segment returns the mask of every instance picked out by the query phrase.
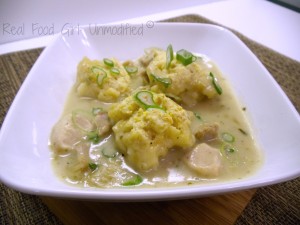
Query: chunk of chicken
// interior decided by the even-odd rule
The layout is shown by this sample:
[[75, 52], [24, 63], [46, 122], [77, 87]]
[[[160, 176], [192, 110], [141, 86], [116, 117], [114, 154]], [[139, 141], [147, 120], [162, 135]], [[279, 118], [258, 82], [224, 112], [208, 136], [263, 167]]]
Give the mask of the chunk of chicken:
[[147, 67], [153, 59], [155, 54], [155, 51], [151, 50], [149, 51], [151, 52], [146, 52], [146, 54], [139, 59], [139, 63], [142, 65], [140, 66]]
[[185, 160], [184, 160], [188, 167], [200, 175], [207, 177], [216, 177], [219, 175], [221, 166], [222, 164], [221, 160], [221, 156], [219, 150], [212, 147], [204, 143], [197, 145], [193, 150], [186, 155]]
[[[68, 115], [59, 120], [57, 124], [54, 127], [52, 131], [51, 138], [51, 143], [53, 147], [53, 151], [54, 150], [58, 152], [62, 152], [70, 150], [78, 150], [82, 148], [83, 147], [79, 144], [83, 136], [83, 135], [82, 131], [75, 126], [72, 120], [72, 116], [73, 115], [69, 114]], [[80, 124], [85, 125], [83, 124], [84, 120], [80, 120]]]
[[194, 132], [195, 134], [195, 136], [198, 140], [207, 141], [214, 139], [218, 137], [218, 133], [219, 125], [217, 123], [214, 123], [210, 124], [202, 124], [198, 127], [196, 129]]
[[95, 122], [97, 126], [97, 129], [98, 133], [100, 136], [108, 132], [111, 128], [111, 124], [109, 120], [108, 116], [106, 112], [99, 112], [95, 117]]
[[85, 115], [86, 113], [69, 114], [63, 117], [54, 127], [51, 136], [51, 140], [54, 151], [62, 152], [70, 150], [74, 150], [79, 152], [83, 152], [89, 147], [90, 143], [85, 142], [84, 140], [88, 132], [97, 131], [98, 135], [101, 136], [106, 133], [111, 129], [111, 125], [106, 112], [100, 112], [93, 118]]
[[86, 137], [91, 132], [97, 131], [98, 135], [100, 136], [104, 134], [110, 130], [110, 124], [108, 118], [107, 113], [101, 112], [94, 116], [84, 111], [77, 111], [69, 114], [60, 119], [54, 127], [52, 131], [51, 138], [52, 150], [60, 154], [64, 154], [66, 152], [71, 152], [76, 157], [76, 161], [72, 164], [72, 171], [76, 172], [85, 170], [88, 166], [89, 160], [89, 150], [91, 143]]

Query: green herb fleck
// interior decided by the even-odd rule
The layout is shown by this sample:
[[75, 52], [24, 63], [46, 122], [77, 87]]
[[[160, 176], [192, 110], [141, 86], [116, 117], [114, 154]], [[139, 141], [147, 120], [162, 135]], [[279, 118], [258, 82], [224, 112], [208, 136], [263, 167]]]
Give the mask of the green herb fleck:
[[88, 135], [86, 136], [87, 140], [93, 142], [91, 143], [96, 144], [100, 142], [100, 137], [96, 131], [92, 131], [86, 134]]
[[222, 89], [213, 73], [211, 71], [209, 75], [211, 77], [212, 81], [212, 83], [217, 93], [220, 95], [222, 94]]
[[88, 165], [91, 170], [94, 171], [96, 168], [97, 170], [98, 165], [94, 163], [89, 163]]
[[143, 182], [143, 179], [140, 175], [136, 174], [135, 177], [129, 180], [122, 183], [121, 185], [124, 186], [132, 186], [140, 184]]
[[232, 145], [224, 143], [222, 146], [222, 151], [225, 153], [234, 153], [235, 151], [235, 149]]
[[242, 134], [247, 135], [247, 132], [240, 128], [238, 129]]
[[194, 112], [195, 117], [199, 120], [202, 120], [201, 116], [196, 112]]

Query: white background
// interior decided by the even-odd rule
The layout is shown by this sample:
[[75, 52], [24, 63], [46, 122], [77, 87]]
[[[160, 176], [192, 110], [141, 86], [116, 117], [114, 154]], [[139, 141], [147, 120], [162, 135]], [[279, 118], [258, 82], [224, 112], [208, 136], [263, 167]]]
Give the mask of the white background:
[[[264, 0], [229, 0], [225, 1], [217, 0], [192, 0], [188, 1], [160, 0], [154, 0], [150, 1], [142, 0], [133, 0], [119, 1], [115, 0], [103, 1], [96, 0], [88, 1], [63, 1], [55, 0], [51, 1], [23, 0], [19, 1], [13, 0], [0, 0], [0, 54], [13, 51], [37, 47], [46, 46], [53, 38], [52, 32], [59, 33], [66, 23], [74, 26], [95, 23], [100, 24], [118, 22], [146, 22], [150, 20], [156, 21], [186, 14], [197, 14], [234, 29], [242, 33], [252, 39], [285, 55], [294, 59], [300, 62], [300, 14], [291, 10]], [[19, 35], [12, 32], [13, 26], [17, 29], [22, 30]], [[40, 32], [41, 28], [45, 28], [44, 34]]]

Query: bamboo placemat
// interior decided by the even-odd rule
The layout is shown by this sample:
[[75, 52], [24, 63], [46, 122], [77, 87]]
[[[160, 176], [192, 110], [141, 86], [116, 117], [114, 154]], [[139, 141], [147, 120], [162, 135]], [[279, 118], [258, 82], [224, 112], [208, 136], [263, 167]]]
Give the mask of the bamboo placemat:
[[[300, 178], [280, 184], [258, 189], [252, 199], [236, 221], [236, 224], [300, 224]], [[17, 192], [0, 184], [0, 224], [62, 224], [59, 220], [38, 197]], [[235, 33], [254, 53], [261, 61], [280, 85], [291, 100], [298, 111], [300, 110], [300, 63], [286, 57], [251, 40], [236, 32]], [[27, 74], [43, 49], [35, 49], [26, 51], [13, 53], [0, 56], [0, 126], [1, 126], [5, 115], [15, 95]], [[168, 20], [168, 22], [183, 22], [206, 23], [215, 24], [203, 17], [192, 15], [188, 15]], [[172, 224], [177, 224], [174, 220]]]

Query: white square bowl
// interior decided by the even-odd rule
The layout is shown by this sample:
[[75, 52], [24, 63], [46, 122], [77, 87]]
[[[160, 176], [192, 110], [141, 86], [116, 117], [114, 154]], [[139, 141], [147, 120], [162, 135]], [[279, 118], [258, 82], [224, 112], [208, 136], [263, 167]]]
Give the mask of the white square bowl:
[[[41, 195], [74, 198], [116, 201], [138, 201], [161, 200], [198, 197], [235, 191], [274, 184], [295, 178], [300, 175], [300, 118], [294, 107], [276, 82], [252, 52], [231, 32], [223, 28], [211, 25], [178, 23], [166, 24], [148, 24], [135, 25], [122, 24], [104, 27], [98, 25], [98, 34], [95, 33], [95, 25], [86, 26], [78, 30], [71, 30], [62, 32], [49, 47], [45, 49], [29, 73], [18, 93], [7, 115], [2, 127], [0, 135], [0, 180], [9, 187], [27, 193]], [[167, 188], [117, 188], [111, 189], [89, 188], [81, 188], [67, 185], [57, 178], [53, 171], [51, 163], [51, 154], [48, 144], [49, 135], [52, 128], [60, 116], [68, 93], [75, 80], [77, 65], [84, 55], [93, 59], [107, 57], [116, 57], [121, 60], [134, 59], [142, 55], [145, 48], [152, 47], [159, 47], [164, 48], [170, 43], [177, 49], [185, 48], [193, 52], [205, 54], [215, 62], [229, 81], [239, 99], [247, 108], [256, 140], [263, 152], [264, 162], [261, 168], [254, 174], [244, 179], [219, 183]]]

